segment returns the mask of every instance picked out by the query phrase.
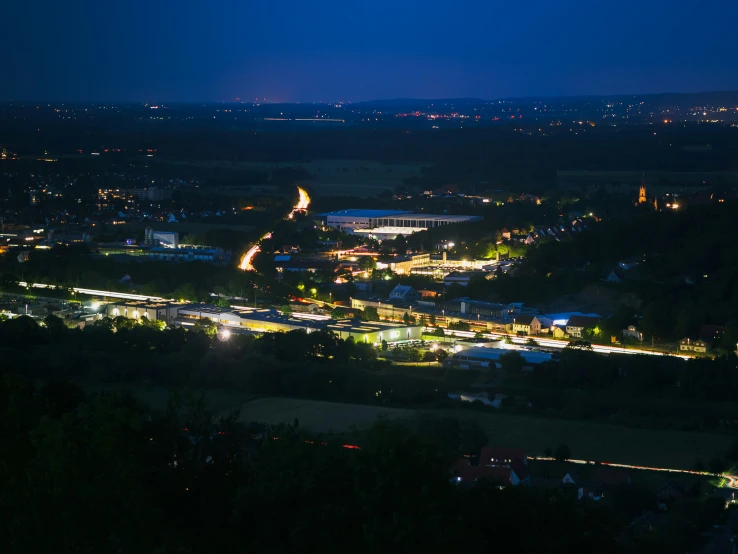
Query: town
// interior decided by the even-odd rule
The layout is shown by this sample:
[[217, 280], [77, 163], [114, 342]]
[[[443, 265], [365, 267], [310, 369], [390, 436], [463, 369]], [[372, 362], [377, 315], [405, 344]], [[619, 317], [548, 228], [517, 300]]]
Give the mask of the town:
[[[431, 536], [426, 522], [441, 517], [453, 523], [439, 541], [457, 545], [465, 536], [483, 542], [475, 506], [545, 528], [564, 515], [575, 527], [560, 548], [649, 553], [654, 548], [730, 552], [738, 531], [734, 494], [738, 481], [734, 391], [738, 383], [738, 298], [733, 211], [738, 203], [738, 177], [727, 154], [738, 142], [731, 118], [735, 107], [727, 96], [714, 106], [720, 121], [679, 108], [663, 123], [639, 106], [605, 99], [585, 102], [599, 121], [577, 131], [623, 156], [613, 169], [605, 153], [590, 152], [587, 166], [574, 163], [587, 146], [554, 125], [539, 136], [515, 121], [456, 136], [466, 115], [386, 109], [394, 124], [367, 146], [373, 131], [326, 128], [307, 132], [292, 120], [282, 129], [258, 128], [258, 154], [228, 154], [227, 131], [217, 119], [229, 106], [177, 107], [168, 131], [141, 139], [118, 120], [141, 123], [141, 113], [169, 113], [163, 104], [123, 109], [111, 120], [80, 116], [93, 106], [58, 107], [30, 119], [53, 126], [66, 140], [32, 144], [13, 128], [0, 138], [0, 355], [3, 360], [1, 395], [11, 450], [38, 469], [30, 478], [40, 483], [60, 467], [74, 467], [114, 485], [116, 498], [135, 490], [133, 503], [155, 507], [130, 525], [140, 530], [169, 512], [191, 524], [174, 534], [198, 551], [241, 544], [233, 529], [218, 535], [214, 521], [236, 517], [230, 505], [254, 518], [263, 532], [247, 544], [263, 547], [345, 541], [358, 532], [358, 500], [380, 491], [368, 510], [385, 545], [395, 533], [379, 508], [399, 491], [410, 501], [400, 517], [423, 517], [424, 534], [412, 532], [416, 546]], [[14, 517], [16, 529], [33, 529], [29, 514], [86, 489], [93, 501], [74, 501], [76, 534], [100, 546], [114, 533], [80, 527], [104, 500], [105, 486], [83, 487], [81, 477], [60, 470], [57, 487]], [[275, 520], [294, 495], [309, 513], [288, 516], [323, 530], [316, 501], [348, 530], [283, 537]], [[495, 163], [474, 153], [480, 143], [503, 152]], [[186, 130], [191, 118], [208, 118], [217, 113], [214, 127]], [[27, 498], [21, 486], [0, 470], [16, 500]], [[145, 462], [99, 462], [129, 451]], [[100, 124], [102, 138], [69, 130]], [[195, 506], [212, 505], [215, 512], [194, 521]], [[464, 153], [436, 157], [456, 139]], [[260, 117], [269, 118], [285, 106], [258, 106]], [[551, 105], [518, 103], [525, 116]], [[396, 123], [413, 119], [433, 123], [429, 130]], [[643, 152], [629, 152], [634, 136], [644, 141]], [[85, 446], [68, 452], [54, 440], [58, 431], [61, 443]], [[1, 117], [25, 112], [13, 103]], [[544, 549], [537, 534], [526, 545]], [[179, 544], [157, 536], [149, 544]], [[106, 516], [103, 530], [119, 525]], [[650, 171], [637, 165], [651, 156]]]

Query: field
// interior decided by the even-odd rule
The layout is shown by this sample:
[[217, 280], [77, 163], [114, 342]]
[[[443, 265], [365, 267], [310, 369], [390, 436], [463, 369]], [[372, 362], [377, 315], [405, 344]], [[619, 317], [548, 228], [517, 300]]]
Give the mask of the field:
[[[437, 410], [437, 415], [476, 420], [485, 429], [491, 444], [524, 448], [530, 455], [542, 455], [547, 448], [555, 449], [559, 444], [566, 444], [571, 448], [573, 458], [678, 469], [690, 469], [699, 458], [705, 463], [725, 450], [731, 442], [731, 436], [707, 433], [630, 428], [603, 423], [543, 418], [468, 410]], [[298, 418], [300, 426], [320, 433], [339, 433], [347, 431], [351, 425], [363, 429], [382, 417], [410, 424], [427, 411], [277, 397], [255, 398], [249, 394], [223, 389], [210, 389], [204, 392], [205, 409], [223, 416], [240, 407], [240, 421], [261, 421], [268, 424], [291, 423]], [[85, 386], [86, 392], [108, 391], [113, 392], [127, 390], [142, 402], [157, 410], [165, 409], [171, 392], [169, 388], [119, 385]], [[192, 395], [197, 396], [202, 390], [194, 390]], [[188, 389], [180, 389], [180, 393], [185, 395]]]
[[360, 428], [369, 426], [381, 415], [391, 419], [405, 419], [413, 417], [417, 414], [411, 410], [387, 408], [363, 405], [335, 403], [291, 398], [267, 397], [246, 402], [241, 406], [240, 420], [245, 422], [252, 421], [259, 421], [271, 424], [276, 424], [281, 422], [292, 423], [295, 419], [299, 420], [300, 426], [316, 432], [346, 431], [352, 424]]
[[460, 418], [476, 419], [484, 427], [491, 443], [524, 448], [531, 453], [542, 453], [547, 448], [555, 449], [559, 444], [567, 444], [571, 449], [573, 458], [669, 468], [690, 469], [698, 458], [705, 463], [725, 450], [731, 442], [731, 437], [725, 435], [665, 430], [639, 429], [593, 422], [538, 418], [505, 414], [494, 414], [479, 412], [458, 411], [454, 414]]
[[[393, 191], [396, 186], [402, 184], [404, 179], [414, 176], [420, 176], [421, 165], [417, 164], [383, 164], [377, 161], [363, 160], [316, 160], [308, 162], [280, 163], [266, 163], [244, 162], [234, 164], [229, 161], [195, 161], [191, 162], [171, 161], [165, 162], [180, 165], [189, 165], [208, 168], [219, 168], [237, 171], [246, 170], [270, 172], [276, 169], [293, 166], [302, 167], [315, 177], [305, 182], [312, 194], [320, 196], [349, 196], [370, 197], [386, 190]], [[249, 188], [231, 187], [223, 187], [217, 191], [221, 194], [242, 194]], [[268, 191], [269, 187], [257, 185], [250, 189]], [[203, 194], [214, 189], [202, 187]]]
[[[629, 428], [601, 423], [540, 418], [465, 410], [443, 410], [437, 414], [476, 420], [483, 426], [492, 444], [524, 448], [529, 454], [542, 454], [546, 448], [554, 449], [562, 442], [570, 446], [574, 458], [671, 468], [690, 469], [698, 458], [706, 462], [726, 449], [732, 439], [728, 436], [716, 434]], [[351, 425], [362, 427], [369, 426], [381, 413], [392, 419], [409, 421], [418, 417], [423, 411], [408, 410], [283, 398], [263, 398], [243, 404], [241, 411], [242, 421], [258, 420], [268, 423], [291, 422], [298, 418], [301, 425], [318, 432], [344, 432]]]
[[[87, 394], [99, 392], [115, 393], [124, 392], [130, 392], [137, 400], [155, 410], [165, 410], [174, 389], [165, 387], [155, 386], [149, 387], [133, 385], [81, 385]], [[207, 389], [209, 390], [178, 388], [178, 392], [184, 397], [191, 393], [196, 398], [203, 393], [206, 411], [222, 415], [228, 415], [233, 409], [237, 409], [240, 404], [249, 400], [252, 396], [245, 393], [223, 389]]]

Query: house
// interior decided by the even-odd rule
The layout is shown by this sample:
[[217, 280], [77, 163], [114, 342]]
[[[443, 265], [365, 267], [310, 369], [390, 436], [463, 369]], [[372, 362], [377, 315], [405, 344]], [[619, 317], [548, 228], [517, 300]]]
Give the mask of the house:
[[581, 501], [584, 500], [590, 500], [597, 501], [601, 500], [604, 495], [603, 491], [599, 487], [582, 486], [577, 489], [577, 499]]
[[427, 300], [434, 300], [442, 296], [442, 292], [434, 290], [426, 289], [421, 289], [417, 291], [421, 298]]
[[551, 328], [551, 332], [552, 338], [562, 340], [570, 338], [566, 331], [566, 326], [562, 325], [553, 325]]
[[289, 307], [293, 312], [306, 313], [316, 313], [318, 310], [318, 304], [295, 300], [289, 302]]
[[607, 276], [604, 280], [609, 283], [617, 284], [622, 282], [624, 276], [623, 274], [623, 270], [619, 269], [613, 269]]
[[452, 469], [456, 472], [456, 482], [473, 482], [480, 479], [488, 479], [506, 485], [530, 484], [530, 476], [527, 465], [527, 457], [523, 449], [497, 447], [483, 447], [480, 452], [478, 465], [474, 465], [466, 458], [457, 460]]
[[420, 299], [420, 295], [413, 287], [404, 285], [397, 285], [390, 293], [389, 297], [390, 301], [411, 302]]
[[469, 271], [463, 272], [459, 271], [455, 271], [450, 273], [443, 278], [444, 285], [448, 287], [454, 284], [457, 284], [464, 287], [468, 285], [472, 277], [476, 274], [480, 275], [484, 275], [484, 272], [481, 271], [477, 272]]
[[575, 472], [571, 471], [568, 471], [564, 476], [561, 481], [562, 485], [576, 485], [579, 480], [578, 476]]
[[584, 330], [596, 327], [599, 322], [599, 318], [586, 316], [574, 315], [571, 316], [566, 325], [566, 332], [572, 337], [579, 338], [583, 337]]
[[637, 535], [643, 533], [652, 532], [665, 524], [667, 517], [665, 514], [659, 514], [652, 511], [647, 511], [640, 516], [635, 518], [629, 525], [629, 531], [630, 531]]
[[680, 351], [685, 352], [701, 353], [704, 354], [708, 352], [708, 346], [706, 342], [702, 340], [698, 339], [684, 338], [680, 340]]
[[643, 333], [637, 330], [636, 326], [630, 325], [627, 329], [623, 329], [622, 334], [624, 339], [626, 338], [630, 338], [641, 341], [643, 340]]
[[654, 493], [654, 497], [661, 502], [665, 502], [683, 499], [687, 494], [687, 487], [685, 483], [678, 481], [669, 480], [661, 484]]
[[472, 465], [470, 459], [466, 458], [459, 458], [452, 466], [452, 482], [469, 485], [484, 480], [497, 483], [503, 486], [512, 485], [519, 485], [523, 482], [514, 469], [510, 467], [503, 467], [476, 465]]
[[513, 331], [515, 334], [536, 335], [540, 334], [541, 330], [541, 323], [536, 316], [528, 315], [517, 315], [513, 321]]

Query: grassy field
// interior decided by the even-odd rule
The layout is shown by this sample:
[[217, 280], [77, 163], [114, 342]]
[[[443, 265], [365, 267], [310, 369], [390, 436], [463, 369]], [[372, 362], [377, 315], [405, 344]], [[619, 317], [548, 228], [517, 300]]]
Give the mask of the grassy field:
[[[574, 458], [689, 470], [699, 458], [705, 463], [726, 449], [732, 440], [729, 436], [717, 434], [630, 428], [600, 423], [541, 418], [464, 410], [443, 410], [437, 414], [477, 420], [486, 431], [492, 444], [523, 448], [531, 454], [542, 454], [546, 448], [554, 449], [562, 442], [570, 446]], [[290, 422], [297, 418], [303, 426], [318, 432], [344, 432], [351, 425], [362, 427], [369, 425], [382, 413], [391, 419], [411, 421], [423, 414], [421, 410], [390, 409], [378, 407], [284, 398], [263, 398], [242, 404], [241, 417], [243, 421], [259, 420], [267, 423]]]
[[354, 425], [360, 428], [369, 426], [381, 415], [391, 419], [406, 419], [414, 417], [417, 413], [412, 410], [386, 408], [363, 405], [335, 403], [289, 398], [267, 397], [246, 402], [241, 406], [240, 421], [260, 421], [270, 424], [276, 424], [281, 422], [292, 423], [295, 419], [299, 420], [301, 426], [316, 432], [342, 432], [347, 430], [349, 426]]
[[[190, 165], [198, 167], [234, 170], [246, 170], [270, 172], [276, 169], [294, 166], [302, 167], [315, 177], [305, 182], [313, 195], [324, 196], [347, 196], [370, 197], [386, 190], [392, 190], [406, 178], [420, 175], [421, 166], [417, 164], [385, 164], [369, 160], [317, 160], [308, 162], [276, 163], [243, 162], [234, 164], [229, 161], [194, 161], [190, 162], [159, 160], [178, 165]], [[245, 190], [238, 190], [238, 187], [226, 187], [218, 193], [234, 195], [243, 194]], [[250, 189], [254, 191], [265, 187], [258, 185]], [[203, 186], [202, 193], [211, 189]]]
[[[138, 400], [154, 410], [165, 410], [170, 397], [174, 389], [156, 386], [150, 387], [135, 385], [112, 385], [82, 385], [86, 393], [105, 392], [112, 393], [128, 391]], [[209, 390], [181, 388], [177, 389], [183, 397], [190, 393], [195, 397], [204, 394], [205, 407], [207, 411], [222, 415], [226, 415], [243, 403], [253, 398], [251, 395], [241, 392], [224, 389], [207, 389]]]
[[459, 418], [476, 419], [484, 427], [491, 443], [523, 448], [532, 453], [542, 453], [548, 447], [554, 449], [560, 444], [567, 444], [571, 449], [573, 458], [669, 468], [690, 469], [698, 458], [706, 462], [726, 449], [731, 442], [731, 437], [725, 435], [679, 431], [630, 428], [603, 423], [540, 418], [492, 413], [459, 411], [454, 413]]
[[[679, 469], [691, 469], [698, 458], [706, 463], [726, 449], [732, 440], [730, 436], [717, 434], [630, 428], [603, 423], [543, 418], [468, 410], [437, 410], [436, 415], [446, 416], [478, 421], [486, 431], [491, 444], [523, 448], [531, 455], [542, 455], [546, 448], [554, 449], [560, 444], [567, 444], [571, 448], [573, 458], [590, 460]], [[223, 389], [211, 389], [204, 392], [206, 409], [220, 415], [226, 415], [235, 409], [240, 409], [240, 421], [261, 421], [268, 424], [291, 423], [297, 418], [301, 426], [320, 433], [347, 431], [351, 425], [362, 429], [372, 424], [380, 416], [410, 424], [427, 411], [277, 397], [257, 397], [241, 392]], [[120, 385], [84, 386], [86, 392], [129, 390], [138, 400], [157, 410], [165, 409], [171, 392], [170, 388]], [[180, 389], [181, 394], [186, 394], [189, 389]], [[194, 390], [195, 397], [204, 391]]]

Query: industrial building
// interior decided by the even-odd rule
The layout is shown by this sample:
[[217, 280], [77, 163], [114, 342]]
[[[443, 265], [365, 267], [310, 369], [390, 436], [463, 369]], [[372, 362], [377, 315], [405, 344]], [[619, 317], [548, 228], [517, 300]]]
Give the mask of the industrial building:
[[108, 304], [106, 310], [107, 316], [113, 318], [121, 316], [132, 319], [136, 319], [147, 318], [151, 320], [161, 320], [167, 322], [174, 320], [177, 317], [178, 309], [183, 305], [164, 301], [157, 302], [143, 301], [128, 301], [126, 302]]
[[405, 235], [419, 231], [451, 224], [483, 220], [482, 216], [452, 215], [438, 215], [391, 210], [371, 210], [351, 209], [321, 214], [326, 226], [345, 231], [349, 233], [367, 235], [378, 240], [392, 239], [401, 234]]
[[177, 248], [160, 247], [118, 246], [99, 245], [96, 251], [101, 255], [118, 257], [129, 256], [139, 257], [151, 261], [167, 261], [186, 262], [197, 261], [219, 265], [226, 265], [230, 260], [231, 256], [231, 252], [218, 248], [213, 248], [194, 246], [181, 247]]
[[256, 333], [269, 332], [286, 332], [296, 330], [303, 330], [308, 333], [318, 330], [326, 330], [334, 332], [342, 339], [353, 337], [355, 341], [378, 344], [384, 340], [391, 342], [410, 340], [422, 340], [422, 327], [379, 322], [362, 322], [354, 320], [317, 320], [292, 317], [273, 309], [243, 307], [239, 308], [223, 308], [208, 304], [195, 303], [185, 304], [162, 302], [127, 302], [108, 305], [107, 314], [111, 317], [121, 316], [134, 319], [146, 318], [163, 320], [167, 323], [188, 326], [202, 318], [210, 319], [217, 324]]
[[543, 363], [552, 359], [551, 353], [537, 351], [517, 349], [513, 350], [496, 348], [488, 348], [480, 346], [462, 350], [452, 355], [443, 362], [446, 367], [464, 369], [488, 368], [492, 362], [498, 366], [500, 357], [504, 354], [509, 352], [516, 351], [522, 356], [526, 364], [530, 365]]
[[173, 248], [175, 249], [179, 247], [179, 233], [171, 231], [156, 231], [150, 227], [145, 228], [145, 244], [148, 246], [161, 246], [167, 248]]

